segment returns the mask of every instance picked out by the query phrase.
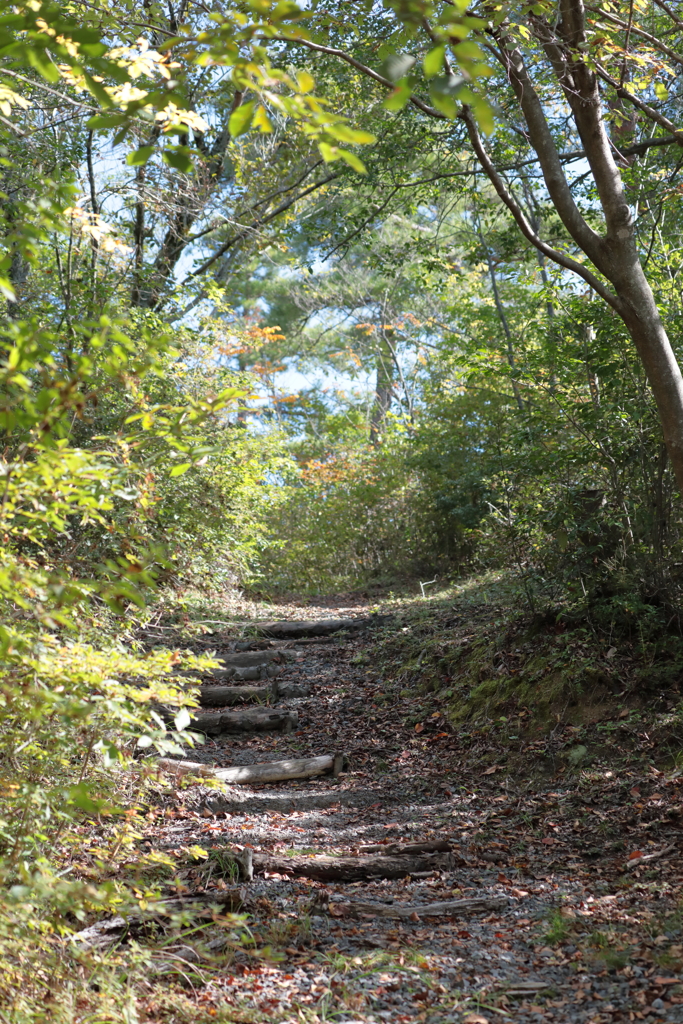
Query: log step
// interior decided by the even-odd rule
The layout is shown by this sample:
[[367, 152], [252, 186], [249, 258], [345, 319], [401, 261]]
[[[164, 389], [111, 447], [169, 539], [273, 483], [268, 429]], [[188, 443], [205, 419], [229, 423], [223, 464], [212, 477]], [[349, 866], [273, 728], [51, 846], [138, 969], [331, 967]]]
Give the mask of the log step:
[[254, 854], [253, 867], [255, 874], [272, 873], [304, 877], [323, 882], [353, 882], [374, 879], [400, 879], [410, 875], [427, 875], [437, 871], [452, 871], [460, 859], [449, 853], [415, 855], [351, 857], [319, 856], [314, 857], [304, 856], [280, 857], [263, 854]]
[[324, 636], [347, 630], [355, 630], [363, 628], [370, 624], [372, 620], [368, 618], [336, 618], [321, 620], [301, 620], [291, 621], [285, 620], [260, 623], [255, 628], [258, 635], [282, 639], [294, 639], [300, 637]]
[[331, 773], [335, 778], [342, 769], [344, 761], [343, 755], [337, 754], [310, 758], [290, 759], [244, 766], [237, 766], [225, 768], [217, 768], [196, 762], [159, 758], [155, 762], [164, 770], [180, 775], [193, 774], [212, 777], [229, 784], [256, 784], [294, 779], [304, 779]]
[[279, 694], [277, 681], [267, 685], [255, 686], [246, 685], [242, 686], [202, 685], [199, 690], [199, 702], [202, 707], [218, 707], [253, 702], [265, 703], [269, 701], [277, 699]]
[[334, 917], [350, 917], [355, 918], [374, 917], [405, 920], [410, 919], [417, 920], [436, 917], [457, 917], [474, 913], [488, 913], [507, 909], [510, 901], [505, 897], [493, 897], [491, 898], [474, 898], [419, 905], [406, 905], [353, 902], [336, 902], [311, 907], [311, 913], [328, 913]]
[[298, 726], [298, 712], [292, 711], [269, 709], [249, 709], [240, 711], [194, 713], [191, 719], [190, 728], [206, 735], [212, 736], [228, 733], [281, 731], [288, 733]]

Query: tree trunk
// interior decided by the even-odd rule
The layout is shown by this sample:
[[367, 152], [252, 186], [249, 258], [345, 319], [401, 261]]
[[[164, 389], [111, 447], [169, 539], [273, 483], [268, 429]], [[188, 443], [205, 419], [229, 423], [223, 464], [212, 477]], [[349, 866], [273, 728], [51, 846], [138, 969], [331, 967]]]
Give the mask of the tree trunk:
[[683, 376], [655, 302], [654, 295], [637, 256], [634, 246], [619, 246], [613, 257], [615, 271], [612, 280], [621, 299], [623, 309], [620, 314], [628, 330], [643, 364], [657, 407], [662, 425], [665, 444], [680, 491], [683, 493]]

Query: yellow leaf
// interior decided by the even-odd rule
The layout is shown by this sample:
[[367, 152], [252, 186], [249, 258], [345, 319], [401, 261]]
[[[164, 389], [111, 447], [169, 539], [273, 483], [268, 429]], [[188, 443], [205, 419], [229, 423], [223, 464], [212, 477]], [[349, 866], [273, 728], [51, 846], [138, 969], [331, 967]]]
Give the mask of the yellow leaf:
[[312, 91], [315, 85], [315, 82], [312, 76], [306, 71], [301, 71], [297, 73], [298, 86], [301, 93], [307, 93]]
[[252, 127], [258, 127], [262, 133], [270, 133], [273, 131], [273, 127], [264, 107], [261, 105], [254, 116], [252, 123]]

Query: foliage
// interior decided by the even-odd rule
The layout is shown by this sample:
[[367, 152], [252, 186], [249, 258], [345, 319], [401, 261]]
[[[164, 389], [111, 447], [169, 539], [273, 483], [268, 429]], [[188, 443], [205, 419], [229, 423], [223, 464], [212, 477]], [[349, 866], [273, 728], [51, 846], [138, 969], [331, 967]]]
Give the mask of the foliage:
[[[59, 938], [95, 913], [155, 898], [102, 867], [131, 844], [136, 806], [151, 782], [132, 756], [186, 743], [190, 694], [173, 683], [177, 666], [200, 664], [176, 651], [145, 652], [138, 626], [182, 598], [184, 588], [314, 592], [461, 578], [474, 570], [513, 571], [529, 615], [581, 640], [582, 630], [640, 647], [639, 686], [649, 674], [664, 686], [677, 669], [682, 556], [679, 499], [651, 387], [623, 322], [604, 301], [606, 280], [593, 271], [542, 180], [493, 38], [520, 46], [546, 110], [551, 140], [565, 167], [575, 167], [581, 135], [539, 41], [546, 7], [505, 4], [496, 12], [430, 3], [255, 3], [216, 10], [130, 1], [108, 6], [29, 2], [2, 6], [0, 56], [3, 192], [0, 273], [0, 658], [0, 881], [1, 986], [6, 996], [43, 956], [56, 965]], [[675, 141], [679, 24], [660, 4], [623, 23], [609, 7], [589, 26], [590, 52], [603, 84], [603, 117], [634, 219], [632, 242], [670, 338], [680, 338], [680, 168]], [[532, 699], [541, 655], [502, 680], [498, 635], [444, 666], [459, 676], [465, 709]], [[477, 137], [506, 178], [540, 251], [521, 239], [471, 155]], [[584, 222], [600, 233], [604, 211], [595, 178], [580, 174], [566, 185]], [[105, 833], [96, 873], [64, 874], [95, 820]], [[46, 972], [16, 1012], [16, 1020], [39, 1020]], [[576, 666], [548, 649], [561, 697]], [[563, 269], [578, 262], [588, 292]]]

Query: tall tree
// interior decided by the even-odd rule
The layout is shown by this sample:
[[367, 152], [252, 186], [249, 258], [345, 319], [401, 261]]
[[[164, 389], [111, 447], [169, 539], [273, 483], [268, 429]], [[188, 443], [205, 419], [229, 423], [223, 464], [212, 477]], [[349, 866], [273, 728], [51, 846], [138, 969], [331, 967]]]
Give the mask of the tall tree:
[[[546, 0], [540, 3], [476, 4], [463, 15], [456, 4], [398, 0], [387, 4], [395, 16], [379, 16], [368, 4], [365, 22], [353, 8], [360, 42], [349, 47], [350, 24], [339, 4], [331, 4], [336, 19], [320, 20], [317, 35], [287, 34], [294, 46], [336, 59], [390, 93], [384, 104], [392, 111], [407, 105], [429, 119], [461, 122], [470, 149], [524, 236], [543, 256], [581, 278], [624, 322], [642, 361], [658, 409], [669, 457], [681, 490], [683, 486], [683, 377], [642, 260], [634, 206], [641, 191], [637, 158], [655, 148], [681, 144], [683, 136], [674, 123], [675, 100], [669, 100], [683, 65], [683, 23], [667, 5], [650, 2], [620, 19], [609, 6], [588, 8], [581, 0]], [[522, 174], [528, 182], [529, 165], [538, 170], [534, 186], [545, 190], [563, 227], [562, 236], [552, 245], [524, 209]], [[485, 96], [497, 107], [500, 132], [487, 146], [481, 127], [490, 132]], [[566, 168], [575, 160], [585, 161], [588, 171], [572, 182]], [[385, 60], [377, 71], [378, 55]]]

